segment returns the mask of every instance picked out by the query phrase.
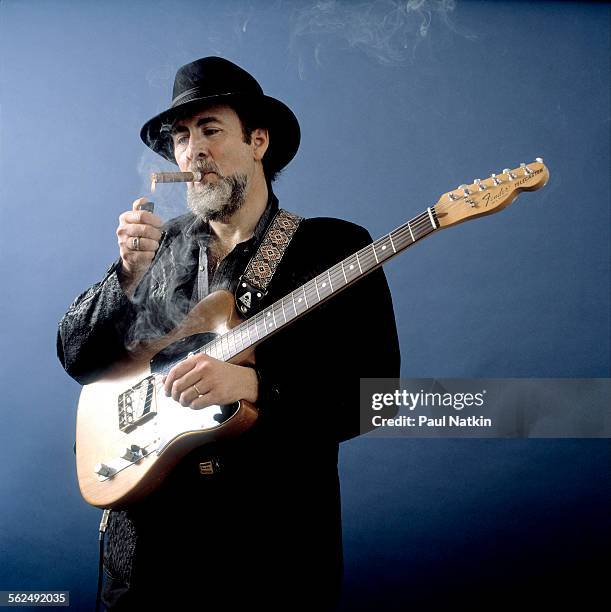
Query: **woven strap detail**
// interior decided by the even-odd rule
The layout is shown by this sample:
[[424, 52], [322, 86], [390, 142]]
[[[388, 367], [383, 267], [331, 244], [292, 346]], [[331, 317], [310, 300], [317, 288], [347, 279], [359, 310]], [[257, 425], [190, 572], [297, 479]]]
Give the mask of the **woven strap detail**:
[[250, 261], [246, 268], [243, 278], [255, 288], [263, 292], [267, 291], [268, 286], [284, 253], [303, 218], [280, 208], [275, 216], [266, 233], [257, 251]]

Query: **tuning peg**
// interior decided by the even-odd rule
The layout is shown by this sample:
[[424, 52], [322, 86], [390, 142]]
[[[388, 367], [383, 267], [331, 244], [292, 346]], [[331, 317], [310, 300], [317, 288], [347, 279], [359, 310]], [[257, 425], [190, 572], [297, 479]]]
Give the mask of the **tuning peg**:
[[486, 189], [486, 185], [482, 183], [482, 180], [478, 178], [479, 179], [474, 179], [473, 183], [477, 185], [479, 190], [481, 191]]
[[524, 171], [525, 176], [528, 175], [532, 174], [533, 171], [526, 165], [527, 164], [523, 162], [519, 164], [521, 165], [520, 166]]
[[512, 173], [510, 169], [507, 168], [503, 170], [503, 173], [508, 175], [510, 179], [515, 179], [516, 177], [516, 175]]
[[449, 194], [448, 192], [448, 196], [451, 201], [454, 201], [459, 199], [458, 195], [457, 197], [453, 192], [450, 192]]
[[491, 177], [495, 185], [499, 185], [502, 181], [498, 178], [496, 174], [492, 173], [494, 174], [491, 174]]
[[535, 161], [542, 164], [543, 163], [543, 159], [541, 157], [537, 157]]
[[470, 193], [470, 192], [467, 185], [465, 184], [463, 184], [459, 186], [458, 189], [462, 189], [465, 196], [469, 195]]

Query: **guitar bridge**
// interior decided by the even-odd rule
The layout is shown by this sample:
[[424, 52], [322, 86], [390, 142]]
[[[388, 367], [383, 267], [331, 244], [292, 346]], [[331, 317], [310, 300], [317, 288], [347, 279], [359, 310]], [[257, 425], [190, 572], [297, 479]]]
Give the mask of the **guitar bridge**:
[[151, 375], [123, 393], [118, 396], [118, 406], [119, 428], [125, 432], [132, 430], [141, 423], [147, 420], [156, 413], [155, 392], [155, 377]]

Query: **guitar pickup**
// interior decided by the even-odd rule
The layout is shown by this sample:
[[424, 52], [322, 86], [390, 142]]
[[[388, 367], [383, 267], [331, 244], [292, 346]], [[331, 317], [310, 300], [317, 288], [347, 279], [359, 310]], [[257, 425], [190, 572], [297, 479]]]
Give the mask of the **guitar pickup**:
[[129, 431], [133, 429], [156, 414], [155, 378], [151, 375], [118, 396], [118, 409], [119, 429], [125, 432]]

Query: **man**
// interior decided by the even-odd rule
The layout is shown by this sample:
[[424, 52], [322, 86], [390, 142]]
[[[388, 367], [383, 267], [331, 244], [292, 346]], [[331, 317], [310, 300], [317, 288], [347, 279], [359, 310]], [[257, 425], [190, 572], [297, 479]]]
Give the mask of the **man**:
[[[139, 609], [143, 606], [213, 610], [262, 605], [268, 610], [333, 609], [338, 602], [342, 568], [339, 490], [337, 468], [338, 442], [359, 434], [359, 377], [399, 377], [399, 350], [390, 294], [382, 271], [378, 270], [256, 347], [254, 366], [228, 364], [201, 353], [176, 364], [165, 380], [165, 393], [192, 409], [244, 399], [255, 402], [261, 414], [253, 427], [237, 438], [204, 446], [185, 457], [153, 495], [124, 511], [111, 513], [105, 557], [106, 582], [103, 599], [109, 609]], [[264, 94], [254, 77], [224, 58], [208, 57], [182, 67], [176, 75], [172, 107], [146, 123], [140, 135], [148, 146], [184, 171], [201, 171], [204, 180], [187, 185], [188, 213], [163, 225], [159, 216], [140, 208], [145, 199], [135, 200], [133, 210], [122, 214], [117, 232], [120, 258], [100, 281], [77, 299], [60, 322], [57, 354], [69, 374], [86, 385], [140, 343], [170, 332], [197, 302], [219, 288], [233, 292], [279, 208], [271, 186], [276, 175], [295, 156], [301, 135], [296, 117], [283, 103]], [[326, 218], [301, 221], [258, 307], [259, 311], [372, 241], [366, 229], [344, 221]], [[214, 460], [214, 474], [201, 474], [199, 464]]]

